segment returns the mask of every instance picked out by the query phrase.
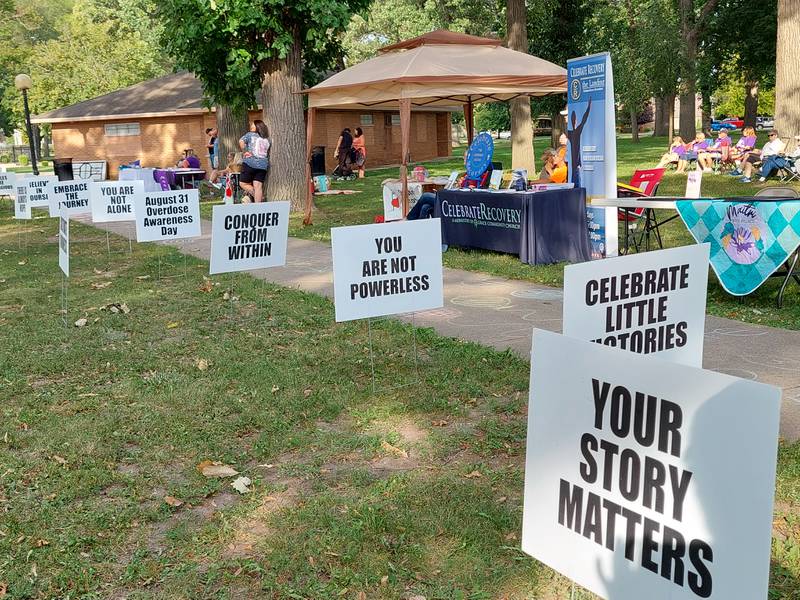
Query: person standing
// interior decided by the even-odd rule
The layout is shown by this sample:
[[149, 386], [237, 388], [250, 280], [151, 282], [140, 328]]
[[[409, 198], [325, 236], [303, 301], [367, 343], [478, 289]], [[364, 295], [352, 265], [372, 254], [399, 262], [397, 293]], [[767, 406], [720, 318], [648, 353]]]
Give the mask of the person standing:
[[217, 158], [216, 153], [218, 132], [216, 128], [207, 128], [205, 131], [208, 139], [206, 145], [209, 158], [210, 164], [212, 170], [217, 168]]
[[334, 158], [338, 159], [339, 169], [341, 174], [345, 174], [347, 163], [353, 143], [353, 137], [349, 128], [344, 128], [340, 134], [334, 153]]
[[357, 126], [355, 129], [355, 135], [352, 142], [352, 147], [354, 154], [354, 163], [358, 170], [358, 178], [364, 178], [365, 174], [365, 167], [366, 155], [365, 140], [362, 128]]
[[239, 144], [243, 154], [242, 168], [240, 176], [240, 186], [257, 204], [263, 200], [263, 188], [269, 163], [268, 157], [271, 145], [266, 124], [261, 120], [254, 120], [249, 131], [240, 139]]

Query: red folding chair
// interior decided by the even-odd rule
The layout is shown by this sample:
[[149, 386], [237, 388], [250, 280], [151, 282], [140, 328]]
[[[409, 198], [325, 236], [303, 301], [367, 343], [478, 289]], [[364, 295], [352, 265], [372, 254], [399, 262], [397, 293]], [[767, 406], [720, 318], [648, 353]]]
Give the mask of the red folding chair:
[[[618, 197], [638, 197], [642, 198], [655, 196], [661, 180], [665, 172], [666, 168], [655, 168], [653, 169], [636, 170], [632, 176], [629, 184], [618, 182], [617, 187]], [[649, 232], [651, 222], [655, 223], [653, 216], [649, 210], [644, 208], [636, 208], [632, 209], [619, 209], [618, 215], [626, 228], [635, 229], [638, 221], [645, 220], [645, 231]], [[634, 235], [634, 245], [638, 252], [639, 244]]]

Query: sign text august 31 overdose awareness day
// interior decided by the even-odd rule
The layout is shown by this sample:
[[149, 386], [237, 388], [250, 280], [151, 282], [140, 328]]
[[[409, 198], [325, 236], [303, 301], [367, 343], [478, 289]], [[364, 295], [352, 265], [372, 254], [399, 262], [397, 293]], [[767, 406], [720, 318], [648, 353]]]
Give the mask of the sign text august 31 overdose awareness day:
[[522, 540], [523, 550], [604, 598], [616, 600], [765, 599], [767, 595], [780, 401], [779, 388], [650, 357], [646, 357], [536, 329], [533, 342]]
[[199, 237], [201, 233], [199, 206], [199, 191], [194, 189], [147, 193], [142, 196], [135, 197], [135, 214], [137, 241], [144, 242], [193, 237]]
[[565, 335], [642, 354], [658, 354], [665, 359], [700, 367], [702, 363], [709, 251], [709, 244], [688, 246], [566, 266], [564, 277], [563, 331]]
[[334, 276], [335, 309], [337, 322], [363, 318], [425, 310], [441, 307], [443, 303], [440, 218], [394, 223], [335, 228], [331, 230]]
[[210, 274], [258, 269], [285, 265], [286, 253], [288, 237], [288, 226], [290, 206], [289, 202], [265, 202], [256, 204], [218, 205], [213, 207]]

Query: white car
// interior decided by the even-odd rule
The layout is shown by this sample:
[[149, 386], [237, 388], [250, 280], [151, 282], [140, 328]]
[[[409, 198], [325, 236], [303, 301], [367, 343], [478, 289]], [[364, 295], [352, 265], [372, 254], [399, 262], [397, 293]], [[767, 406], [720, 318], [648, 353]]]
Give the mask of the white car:
[[771, 129], [774, 128], [774, 117], [757, 117], [756, 122], [756, 129], [759, 130]]

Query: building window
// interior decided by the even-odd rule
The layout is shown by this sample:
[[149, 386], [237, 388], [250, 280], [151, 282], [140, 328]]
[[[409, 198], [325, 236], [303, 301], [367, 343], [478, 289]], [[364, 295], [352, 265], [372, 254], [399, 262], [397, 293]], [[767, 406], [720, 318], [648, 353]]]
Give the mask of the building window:
[[400, 125], [401, 121], [400, 115], [398, 114], [392, 114], [391, 117], [391, 123], [393, 126]]
[[361, 114], [360, 117], [360, 125], [365, 126], [371, 126], [374, 124], [373, 121], [373, 115], [371, 114]]
[[105, 125], [105, 135], [110, 137], [133, 136], [140, 136], [140, 127], [139, 123], [122, 123], [120, 124], [113, 124]]

